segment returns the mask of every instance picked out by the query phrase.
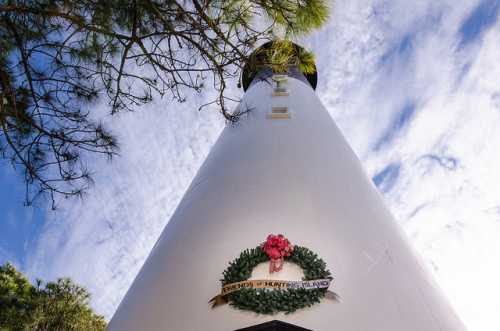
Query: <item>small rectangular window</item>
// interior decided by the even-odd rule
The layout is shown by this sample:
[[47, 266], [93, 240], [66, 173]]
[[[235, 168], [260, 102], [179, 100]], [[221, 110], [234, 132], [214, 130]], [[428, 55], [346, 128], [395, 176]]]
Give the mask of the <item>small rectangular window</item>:
[[267, 116], [268, 118], [273, 119], [286, 119], [291, 118], [291, 115], [289, 111], [288, 107], [280, 106], [278, 107], [272, 107], [271, 113], [268, 113]]
[[288, 108], [286, 107], [273, 107], [272, 109], [272, 113], [279, 114], [288, 113]]
[[287, 89], [288, 81], [288, 76], [286, 75], [273, 75], [273, 96], [287, 96], [290, 94], [289, 93]]

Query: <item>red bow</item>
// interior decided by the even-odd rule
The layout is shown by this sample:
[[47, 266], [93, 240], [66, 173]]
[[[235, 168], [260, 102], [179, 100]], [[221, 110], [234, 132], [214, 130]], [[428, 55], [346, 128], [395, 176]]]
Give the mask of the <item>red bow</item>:
[[282, 269], [284, 262], [284, 258], [291, 255], [293, 250], [293, 246], [282, 234], [276, 235], [270, 234], [267, 238], [266, 242], [262, 243], [262, 248], [270, 260], [270, 273], [278, 272]]

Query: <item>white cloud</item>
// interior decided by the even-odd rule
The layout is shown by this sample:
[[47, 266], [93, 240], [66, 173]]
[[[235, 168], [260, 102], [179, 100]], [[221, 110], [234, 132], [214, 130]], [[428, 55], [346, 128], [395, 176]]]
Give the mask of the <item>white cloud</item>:
[[[351, 69], [351, 63], [362, 63], [364, 67], [339, 75], [337, 83], [348, 81], [347, 88], [325, 89], [319, 92], [329, 104], [333, 115], [369, 171], [374, 174], [387, 170], [386, 180], [380, 188], [389, 188], [385, 196], [391, 208], [433, 271], [439, 282], [470, 330], [498, 330], [500, 323], [497, 313], [500, 308], [500, 287], [495, 280], [500, 278], [500, 246], [497, 239], [500, 235], [500, 176], [497, 170], [500, 166], [500, 159], [497, 151], [500, 144], [500, 110], [498, 100], [500, 69], [496, 63], [500, 57], [500, 24], [495, 24], [463, 48], [459, 48], [461, 26], [478, 4], [470, 1], [466, 6], [448, 6], [442, 3], [429, 6], [395, 1], [392, 7], [385, 7], [384, 18], [375, 18], [364, 28], [352, 28], [363, 33], [394, 37], [390, 40], [380, 38], [371, 43], [376, 59], [358, 50], [371, 38], [355, 36], [338, 44], [332, 41], [333, 54], [348, 53], [350, 57], [340, 64]], [[416, 108], [406, 120], [402, 112], [408, 102]], [[372, 149], [381, 136], [388, 140], [377, 150]], [[390, 27], [384, 26], [385, 15], [395, 18]], [[360, 12], [359, 8], [354, 8], [353, 17]], [[383, 32], [388, 28], [397, 32]], [[406, 18], [409, 11], [413, 19]], [[395, 183], [387, 185], [389, 179]]]
[[[303, 42], [316, 52], [320, 78], [318, 93], [359, 156], [368, 172], [384, 182], [386, 201], [434, 273], [444, 290], [471, 331], [499, 330], [500, 286], [497, 281], [500, 277], [500, 184], [500, 158], [497, 151], [500, 144], [500, 86], [497, 81], [500, 76], [500, 23], [490, 26], [483, 34], [462, 47], [460, 31], [464, 22], [478, 6], [479, 0], [458, 4], [454, 1], [359, 0], [338, 2], [331, 24]], [[57, 276], [68, 275], [88, 286], [94, 295], [94, 306], [109, 317], [113, 312], [223, 126], [223, 119], [214, 112], [197, 112], [193, 102], [178, 105], [158, 102], [137, 113], [123, 115], [112, 123], [113, 128], [121, 133], [122, 155], [111, 164], [95, 161], [99, 170], [95, 190], [82, 202], [67, 201], [46, 228], [37, 250], [30, 258], [29, 269], [31, 274], [51, 279]]]

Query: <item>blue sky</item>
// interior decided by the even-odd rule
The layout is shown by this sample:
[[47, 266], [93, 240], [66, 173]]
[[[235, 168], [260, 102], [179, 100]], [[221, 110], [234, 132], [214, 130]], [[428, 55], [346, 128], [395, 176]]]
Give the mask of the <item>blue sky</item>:
[[0, 264], [8, 260], [13, 262], [20, 268], [24, 268], [25, 260], [28, 254], [35, 249], [37, 243], [37, 239], [41, 232], [45, 221], [45, 205], [43, 201], [39, 201], [33, 206], [28, 207], [24, 205], [24, 200], [25, 191], [22, 182], [22, 177], [11, 168], [9, 163], [3, 160], [0, 164], [0, 198], [1, 204], [0, 221]]
[[[498, 0], [439, 1], [375, 0], [337, 0], [333, 19], [324, 29], [299, 41], [316, 52], [320, 83], [317, 92], [383, 195], [385, 200], [464, 321], [471, 331], [495, 331], [500, 329], [500, 264], [500, 157], [497, 150], [500, 142], [500, 29]], [[91, 159], [93, 167], [98, 170], [95, 188], [84, 201], [62, 200], [56, 212], [46, 210], [44, 202], [39, 200], [37, 209], [22, 207], [23, 185], [5, 163], [0, 164], [0, 263], [10, 259], [32, 277], [52, 278], [69, 275], [88, 287], [93, 294], [93, 306], [108, 317], [112, 314], [224, 125], [223, 121], [216, 111], [196, 112], [197, 104], [211, 97], [208, 90], [205, 95], [180, 105], [158, 100], [136, 113], [120, 115], [107, 123], [120, 135], [121, 155], [112, 164], [100, 159]], [[103, 105], [94, 108], [99, 118], [108, 111]]]

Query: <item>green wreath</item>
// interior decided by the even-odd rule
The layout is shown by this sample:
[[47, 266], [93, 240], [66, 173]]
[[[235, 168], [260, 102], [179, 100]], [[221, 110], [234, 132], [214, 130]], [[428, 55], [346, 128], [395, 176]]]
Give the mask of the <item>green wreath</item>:
[[[230, 293], [225, 296], [230, 305], [238, 309], [245, 310], [249, 310], [261, 314], [274, 314], [278, 312], [292, 313], [300, 309], [308, 307], [320, 302], [329, 291], [325, 288], [321, 288], [305, 289], [301, 288], [295, 289], [274, 289], [272, 290], [266, 289], [244, 288], [234, 292]], [[223, 277], [221, 280], [222, 286], [248, 280], [250, 277], [253, 269], [259, 264], [270, 260], [260, 245], [253, 249], [248, 249], [242, 252], [239, 257], [230, 263], [228, 268], [223, 273]], [[301, 267], [304, 273], [304, 281], [320, 279], [333, 279], [330, 271], [326, 269], [326, 263], [313, 252], [305, 247], [294, 246], [293, 251], [290, 255], [284, 258], [285, 261], [291, 262]]]

